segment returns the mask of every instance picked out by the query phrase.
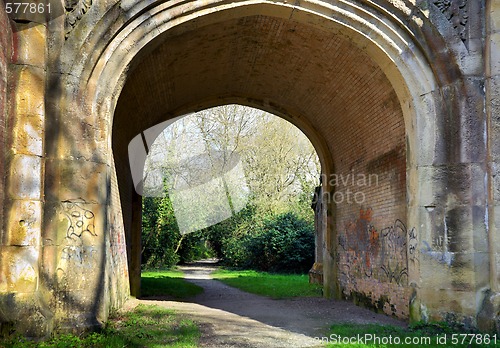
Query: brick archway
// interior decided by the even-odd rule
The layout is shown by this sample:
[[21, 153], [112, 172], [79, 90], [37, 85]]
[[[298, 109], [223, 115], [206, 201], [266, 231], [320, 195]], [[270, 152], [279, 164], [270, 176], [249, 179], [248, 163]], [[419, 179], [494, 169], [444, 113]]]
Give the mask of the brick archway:
[[[113, 149], [112, 167], [116, 168], [116, 180], [112, 170], [109, 176], [111, 191], [107, 225], [113, 235], [127, 230], [132, 290], [136, 292], [139, 274], [138, 261], [140, 199], [135, 195], [127, 174], [126, 143], [140, 131], [167, 119], [190, 111], [229, 102], [237, 102], [275, 113], [293, 122], [309, 137], [319, 154], [324, 176], [359, 172], [369, 175], [372, 170], [385, 176], [382, 186], [368, 188], [369, 202], [360, 205], [324, 204], [324, 266], [325, 292], [328, 296], [345, 297], [379, 305], [379, 309], [403, 317], [409, 317], [410, 298], [414, 298], [420, 270], [419, 265], [408, 259], [409, 233], [419, 222], [417, 166], [438, 147], [433, 121], [426, 124], [428, 131], [421, 133], [428, 145], [424, 148], [416, 146], [418, 119], [430, 120], [437, 109], [434, 91], [437, 87], [436, 79], [423, 53], [410, 43], [411, 36], [384, 16], [377, 18], [373, 8], [367, 8], [358, 16], [347, 16], [345, 9], [328, 6], [313, 8], [280, 4], [241, 2], [228, 4], [214, 2], [197, 7], [190, 3], [181, 3], [173, 7], [163, 4], [137, 14], [123, 27], [117, 27], [113, 39], [100, 51], [93, 50], [84, 64], [79, 84], [88, 93], [83, 104], [90, 108], [91, 123], [101, 124], [102, 146], [97, 142], [97, 149], [107, 159], [110, 144]], [[373, 242], [374, 229], [381, 234], [392, 229], [395, 233], [391, 242], [400, 249], [386, 250], [381, 239]], [[119, 305], [126, 293], [126, 286], [110, 277], [109, 284], [117, 289], [114, 305]], [[352, 288], [353, 281], [373, 273], [373, 262], [377, 276], [358, 288]], [[359, 250], [348, 241], [353, 235], [367, 242]], [[330, 180], [325, 180], [323, 191], [333, 194], [336, 189]], [[368, 209], [378, 209], [373, 215], [374, 221], [366, 219]], [[336, 20], [325, 18], [324, 11], [333, 11]], [[354, 271], [346, 271], [355, 258], [358, 265]], [[372, 21], [379, 21], [380, 30], [374, 30]], [[399, 184], [391, 186], [391, 174]], [[81, 62], [75, 61], [73, 68], [78, 68]], [[406, 227], [398, 228], [398, 220]], [[91, 62], [92, 70], [84, 65]], [[384, 193], [389, 187], [396, 188]]]
[[[229, 102], [235, 102], [261, 108], [284, 117], [299, 127], [312, 141], [320, 155], [323, 175], [329, 179], [332, 175], [375, 174], [383, 176], [381, 186], [361, 188], [368, 197], [364, 204], [324, 204], [324, 267], [325, 289], [328, 296], [354, 298], [367, 297], [376, 307], [381, 297], [389, 295], [384, 307], [392, 305], [392, 314], [408, 318], [411, 292], [409, 285], [419, 272], [409, 264], [407, 256], [407, 231], [395, 226], [397, 220], [414, 227], [408, 213], [406, 176], [416, 164], [412, 148], [416, 134], [404, 130], [414, 128], [416, 118], [411, 92], [424, 96], [435, 87], [434, 78], [421, 52], [411, 50], [401, 38], [406, 33], [390, 28], [400, 42], [383, 41], [381, 33], [374, 32], [365, 18], [356, 18], [357, 23], [343, 16], [347, 23], [339, 24], [320, 16], [312, 11], [298, 7], [265, 3], [257, 4], [241, 2], [236, 4], [215, 4], [203, 8], [203, 16], [193, 12], [174, 21], [167, 15], [169, 9], [149, 9], [150, 18], [140, 16], [119, 32], [103, 53], [107, 61], [97, 62], [86, 86], [95, 86], [94, 114], [108, 124], [113, 135], [112, 145], [117, 175], [116, 179], [121, 205], [112, 204], [113, 216], [124, 216], [124, 225], [110, 223], [111, 230], [128, 230], [129, 257], [135, 258], [131, 263], [132, 292], [136, 292], [140, 261], [135, 247], [140, 243], [139, 200], [134, 194], [128, 173], [126, 145], [138, 132], [167, 119], [188, 112]], [[357, 221], [363, 211], [368, 209], [375, 212], [369, 225], [378, 230], [394, 228], [399, 250], [387, 251], [383, 241], [372, 241], [373, 246], [349, 247], [342, 242], [356, 233], [369, 243], [370, 229], [351, 231], [349, 226]], [[348, 277], [359, 277], [373, 274], [372, 280], [355, 289]], [[410, 64], [421, 66], [423, 74], [402, 76], [400, 69], [408, 69]], [[339, 188], [330, 180], [324, 180], [324, 191], [333, 195]], [[370, 33], [368, 37], [358, 33], [346, 25], [362, 24]], [[360, 260], [358, 268], [345, 272], [353, 257]], [[401, 67], [394, 63], [385, 50], [391, 50]], [[401, 61], [401, 51], [408, 52], [410, 59]], [[418, 102], [432, 108], [433, 99]], [[366, 10], [365, 15], [373, 20], [374, 14]], [[392, 175], [399, 184], [391, 186]], [[109, 86], [116, 86], [116, 92], [109, 92]], [[123, 45], [130, 46], [124, 56]], [[413, 184], [407, 191], [417, 190]], [[155, 28], [147, 23], [157, 23]]]
[[[129, 74], [119, 97], [113, 120], [113, 148], [116, 167], [125, 169], [117, 173], [122, 201], [122, 209], [131, 209], [125, 198], [132, 195], [128, 172], [126, 145], [141, 127], [146, 128], [185, 111], [191, 111], [230, 101], [263, 108], [293, 122], [307, 134], [317, 149], [322, 163], [325, 188], [324, 202], [330, 216], [329, 233], [324, 233], [333, 242], [325, 257], [330, 257], [337, 252], [339, 259], [336, 264], [328, 262], [324, 272], [338, 273], [325, 282], [328, 295], [350, 298], [359, 294], [374, 293], [386, 283], [383, 294], [393, 293], [401, 299], [396, 313], [402, 317], [408, 317], [408, 271], [406, 249], [406, 231], [397, 230], [397, 238], [404, 238], [397, 250], [385, 251], [382, 240], [372, 241], [374, 252], [369, 254], [366, 246], [355, 243], [340, 253], [339, 242], [347, 235], [368, 241], [370, 231], [358, 231], [358, 237], [345, 229], [359, 218], [360, 210], [371, 209], [375, 212], [370, 223], [380, 229], [393, 225], [396, 220], [406, 221], [406, 165], [405, 130], [402, 110], [396, 93], [385, 75], [369, 56], [350, 42], [336, 34], [288, 19], [259, 15], [252, 15], [199, 26], [201, 29], [189, 30], [183, 25], [170, 29], [153, 43], [154, 49], [131, 63], [136, 67]], [[355, 277], [354, 273], [366, 274], [371, 273], [372, 283], [359, 288], [350, 288], [346, 277]], [[404, 280], [383, 274], [380, 267], [395, 268], [387, 271], [405, 273]], [[351, 176], [363, 177], [371, 175], [381, 181], [352, 183]], [[357, 270], [346, 271], [351, 259], [358, 256], [363, 258]], [[334, 181], [336, 176], [350, 182], [346, 186]], [[140, 241], [132, 237], [140, 232], [129, 232], [135, 246]], [[133, 230], [131, 219], [126, 225], [126, 230]], [[132, 217], [138, 215], [132, 211], [123, 215]], [[359, 195], [358, 204], [354, 201], [354, 193]], [[130, 250], [129, 255], [139, 254]], [[400, 256], [389, 255], [398, 252]]]
[[[137, 214], [139, 201], [127, 179], [126, 146], [131, 137], [154, 124], [187, 112], [231, 102], [262, 108], [290, 120], [308, 136], [319, 153], [324, 176], [379, 173], [384, 179], [374, 187], [366, 187], [367, 204], [324, 204], [324, 274], [327, 296], [348, 297], [364, 303], [381, 303], [379, 310], [413, 320], [445, 317], [449, 311], [458, 314], [458, 320], [474, 320], [484, 308], [475, 300], [486, 284], [496, 288], [494, 255], [490, 249], [489, 262], [489, 280], [477, 272], [481, 265], [469, 258], [483, 255], [483, 245], [473, 236], [489, 229], [476, 223], [488, 208], [486, 191], [469, 185], [486, 172], [483, 162], [487, 145], [473, 141], [485, 134], [485, 123], [471, 124], [470, 119], [483, 108], [480, 85], [473, 77], [477, 57], [467, 51], [462, 36], [456, 35], [439, 8], [421, 10], [405, 1], [346, 0], [337, 2], [303, 1], [296, 4], [285, 1], [185, 1], [137, 3], [123, 1], [112, 5], [95, 5], [65, 40], [62, 30], [51, 30], [48, 42], [61, 51], [49, 54], [46, 103], [45, 172], [44, 224], [41, 233], [43, 240], [57, 241], [57, 245], [42, 244], [41, 286], [36, 291], [50, 300], [40, 306], [52, 314], [55, 326], [74, 325], [77, 320], [87, 325], [106, 318], [110, 308], [119, 307], [128, 295], [128, 269], [124, 251], [128, 246], [131, 259], [140, 220]], [[71, 208], [92, 213], [91, 233], [82, 234], [81, 245], [65, 245], [68, 232], [73, 225]], [[81, 264], [99, 270], [83, 280], [70, 276], [67, 267], [81, 267], [60, 256], [72, 248], [82, 251]], [[331, 195], [339, 192], [337, 183], [324, 179], [323, 191]], [[131, 278], [137, 277], [137, 260], [130, 263]], [[70, 297], [61, 307], [49, 304]], [[444, 275], [437, 280], [434, 273], [437, 268]], [[86, 178], [81, 182], [71, 181], [75, 177]], [[466, 102], [476, 100], [471, 108]]]

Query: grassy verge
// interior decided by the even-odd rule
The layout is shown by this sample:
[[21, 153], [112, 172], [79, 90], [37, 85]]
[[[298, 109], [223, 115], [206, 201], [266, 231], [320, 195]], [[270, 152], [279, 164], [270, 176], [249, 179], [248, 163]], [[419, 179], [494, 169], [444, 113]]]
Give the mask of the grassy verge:
[[37, 343], [27, 341], [22, 338], [12, 338], [7, 341], [0, 341], [0, 346], [17, 348], [36, 347], [54, 347], [67, 348], [94, 347], [98, 348], [149, 347], [193, 348], [198, 346], [200, 335], [198, 327], [190, 320], [183, 319], [176, 315], [173, 311], [155, 306], [138, 305], [133, 311], [111, 317], [105, 329], [98, 333], [93, 333], [84, 337], [66, 334], [55, 337], [48, 341]]
[[150, 271], [142, 272], [141, 277], [141, 297], [161, 296], [172, 297], [178, 299], [189, 298], [203, 292], [203, 288], [188, 282], [183, 279], [183, 274], [181, 271], [175, 270]]
[[321, 296], [321, 286], [313, 284], [309, 284], [308, 275], [282, 274], [274, 274], [249, 270], [240, 271], [226, 270], [218, 270], [212, 273], [212, 277], [230, 286], [235, 287], [244, 291], [260, 295], [276, 298], [305, 297], [317, 297]]
[[[500, 340], [498, 336], [479, 334], [468, 334], [464, 330], [454, 329], [449, 326], [445, 323], [432, 323], [430, 324], [418, 324], [405, 328], [383, 325], [368, 324], [364, 325], [342, 324], [332, 325], [330, 332], [330, 336], [321, 338], [323, 342], [328, 343], [327, 347], [373, 348], [378, 347], [383, 347], [387, 348], [396, 347], [434, 347], [438, 348], [449, 347], [500, 347]], [[489, 340], [488, 344], [483, 343]]]

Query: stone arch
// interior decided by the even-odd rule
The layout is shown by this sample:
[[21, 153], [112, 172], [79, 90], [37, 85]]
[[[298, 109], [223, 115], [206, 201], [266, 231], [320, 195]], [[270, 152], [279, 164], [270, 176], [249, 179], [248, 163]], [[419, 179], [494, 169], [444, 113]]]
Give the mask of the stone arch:
[[[87, 28], [70, 36], [63, 46], [63, 57], [54, 68], [62, 75], [53, 78], [54, 89], [51, 95], [61, 101], [48, 106], [54, 116], [54, 136], [47, 140], [47, 173], [57, 173], [68, 166], [93, 171], [98, 166], [102, 166], [102, 178], [95, 179], [112, 187], [114, 162], [110, 155], [113, 120], [123, 87], [142, 59], [158, 48], [162, 41], [174, 29], [187, 32], [221, 22], [256, 16], [285, 20], [333, 34], [368, 56], [375, 66], [383, 72], [397, 97], [403, 117], [406, 141], [407, 207], [406, 226], [414, 227], [426, 235], [408, 234], [406, 244], [414, 259], [408, 263], [408, 282], [411, 288], [410, 309], [413, 319], [420, 319], [427, 306], [433, 307], [432, 314], [439, 318], [442, 308], [434, 307], [435, 302], [426, 288], [430, 263], [421, 264], [418, 257], [420, 241], [433, 238], [439, 227], [432, 226], [432, 217], [427, 214], [425, 208], [432, 206], [445, 217], [451, 208], [447, 206], [435, 207], [435, 199], [444, 193], [450, 179], [440, 175], [436, 166], [449, 161], [458, 161], [481, 155], [468, 153], [462, 144], [457, 152], [450, 147], [455, 141], [453, 133], [443, 131], [454, 113], [463, 114], [463, 103], [452, 96], [473, 94], [474, 86], [466, 86], [461, 79], [465, 64], [450, 53], [435, 49], [431, 45], [447, 44], [437, 28], [417, 8], [405, 1], [355, 1], [351, 0], [333, 3], [304, 1], [294, 5], [288, 2], [248, 1], [228, 2], [224, 1], [192, 2], [181, 1], [149, 4], [121, 2], [107, 8], [95, 8], [78, 25]], [[222, 96], [227, 101], [237, 101], [289, 117], [311, 137], [322, 158], [323, 172], [328, 175], [334, 172], [334, 163], [330, 162], [335, 149], [328, 147], [324, 138], [317, 135], [317, 126], [308, 125], [303, 112], [264, 98], [253, 98], [233, 92]], [[57, 215], [56, 203], [79, 194], [101, 211], [101, 220], [97, 224], [104, 232], [112, 225], [109, 206], [117, 203], [116, 187], [104, 192], [97, 190], [90, 192], [80, 187], [60, 188], [59, 195], [46, 205], [47, 231], [57, 231], [58, 227], [50, 224], [51, 218]], [[327, 292], [339, 296], [338, 270], [333, 266], [338, 235], [333, 220], [334, 209], [330, 206], [326, 208], [324, 225], [328, 232], [324, 264], [332, 265], [325, 272], [325, 282], [332, 287]], [[164, 119], [201, 107], [218, 104], [222, 100], [207, 95], [205, 99], [188, 102], [171, 109]], [[109, 292], [103, 304], [99, 304], [98, 317], [105, 317], [110, 305], [118, 306], [125, 296], [106, 289], [113, 284], [101, 285], [101, 294]], [[475, 309], [459, 306], [464, 316], [472, 316]], [[432, 186], [423, 191], [422, 184], [428, 178]], [[452, 302], [451, 296], [444, 294], [445, 303]], [[325, 183], [324, 190], [328, 192], [333, 189]], [[453, 174], [453, 169], [444, 168], [444, 172]], [[456, 173], [455, 179], [468, 174]], [[111, 263], [115, 260], [104, 260], [104, 254], [102, 262]], [[126, 289], [125, 284], [114, 285]], [[106, 281], [113, 282], [111, 274]], [[458, 46], [452, 53], [463, 49]], [[119, 220], [119, 210], [115, 218]]]

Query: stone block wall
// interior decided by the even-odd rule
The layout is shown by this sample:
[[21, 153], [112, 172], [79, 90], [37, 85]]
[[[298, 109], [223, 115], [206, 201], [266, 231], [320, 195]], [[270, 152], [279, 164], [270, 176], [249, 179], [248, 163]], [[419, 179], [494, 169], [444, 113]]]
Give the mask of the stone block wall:
[[43, 152], [45, 111], [44, 102], [45, 96], [46, 56], [46, 26], [8, 18], [2, 7], [0, 17], [2, 48], [0, 68], [3, 76], [6, 71], [8, 79], [3, 78], [0, 87], [0, 99], [6, 96], [7, 102], [0, 103], [0, 117], [3, 134], [1, 138], [2, 146], [0, 154], [2, 170], [1, 188], [3, 197], [2, 208], [3, 217], [2, 226], [0, 268], [0, 306], [3, 312], [0, 325], [8, 327], [14, 323], [17, 331], [28, 336], [42, 335], [50, 331], [48, 323], [44, 318], [49, 314], [43, 310], [37, 296], [42, 276], [39, 269], [43, 202]]
[[[6, 13], [2, 10], [0, 13], [0, 234], [3, 230], [3, 209], [4, 189], [5, 185], [4, 181], [5, 175], [5, 156], [6, 122], [8, 107], [7, 101], [8, 101], [7, 89], [8, 81], [8, 65], [10, 61], [12, 48], [12, 34], [11, 25]], [[1, 0], [0, 5], [4, 3]]]
[[[491, 1], [490, 16], [489, 22], [490, 26], [489, 30], [490, 34], [489, 39], [489, 52], [490, 56], [488, 58], [490, 66], [487, 72], [487, 82], [489, 92], [487, 96], [487, 103], [491, 118], [493, 122], [494, 131], [492, 135], [492, 141], [494, 148], [493, 168], [494, 168], [493, 176], [496, 180], [493, 184], [494, 192], [495, 218], [496, 216], [495, 227], [496, 235], [492, 239], [495, 243], [495, 247], [491, 248], [491, 252], [495, 254], [494, 261], [494, 266], [497, 271], [496, 277], [492, 280], [496, 285], [496, 291], [500, 293], [500, 197], [500, 175], [498, 175], [500, 171], [500, 143], [498, 140], [500, 137], [500, 3], [497, 1]], [[500, 318], [496, 329], [500, 331]], [[500, 305], [500, 299], [496, 298], [496, 302]]]
[[488, 190], [490, 203], [488, 211], [488, 215], [495, 218], [490, 220], [488, 227], [489, 232], [488, 239], [490, 257], [489, 262], [491, 288], [483, 293], [484, 297], [481, 306], [481, 310], [478, 316], [478, 325], [481, 330], [500, 332], [500, 216], [500, 144], [498, 140], [500, 136], [500, 5], [498, 1], [491, 0], [486, 2], [485, 73], [485, 83], [486, 115], [488, 122], [489, 141], [488, 146], [489, 155], [487, 159], [490, 178]]

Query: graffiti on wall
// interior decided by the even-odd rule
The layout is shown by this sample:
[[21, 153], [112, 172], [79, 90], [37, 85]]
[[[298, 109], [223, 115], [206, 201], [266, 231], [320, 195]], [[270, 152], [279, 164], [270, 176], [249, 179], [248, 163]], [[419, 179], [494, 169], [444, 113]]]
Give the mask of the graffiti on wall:
[[77, 201], [66, 201], [62, 202], [62, 212], [68, 220], [69, 224], [68, 228], [66, 232], [66, 237], [71, 239], [75, 237], [80, 239], [85, 232], [89, 233], [94, 236], [96, 236], [95, 229], [95, 214], [90, 210], [84, 207], [85, 202], [79, 200]]
[[350, 270], [356, 270], [360, 273], [370, 277], [373, 273], [372, 264], [372, 260], [378, 256], [378, 244], [379, 234], [371, 223], [373, 210], [368, 209], [366, 210], [360, 210], [359, 218], [354, 222], [351, 221], [346, 224], [344, 233], [339, 236], [339, 245], [345, 253]]
[[128, 276], [127, 258], [126, 249], [126, 243], [123, 232], [124, 230], [123, 225], [121, 221], [117, 212], [113, 212], [110, 219], [109, 246], [108, 244], [109, 252], [113, 265], [117, 273], [122, 274], [127, 280]]
[[418, 243], [417, 234], [415, 228], [412, 228], [408, 233], [408, 242], [409, 244], [408, 249], [409, 255], [409, 259], [413, 261], [416, 260], [416, 255]]
[[350, 221], [345, 225], [344, 232], [339, 234], [338, 241], [339, 246], [341, 279], [355, 285], [356, 277], [365, 277], [374, 278], [384, 282], [394, 283], [400, 286], [404, 286], [408, 283], [407, 253], [412, 258], [418, 244], [414, 227], [409, 231], [403, 221], [398, 219], [391, 225], [378, 230], [372, 222], [373, 214], [373, 209], [360, 210], [359, 217], [356, 221]]
[[381, 230], [382, 243], [381, 244], [382, 250], [381, 255], [380, 268], [390, 282], [394, 282], [399, 285], [405, 285], [408, 279], [407, 258], [407, 232], [406, 225], [401, 220], [397, 219], [392, 226], [387, 227]]
[[87, 203], [83, 200], [62, 201], [60, 207], [60, 214], [65, 218], [67, 225], [64, 241], [59, 247], [60, 249], [56, 271], [58, 282], [60, 287], [68, 287], [70, 283], [77, 284], [83, 281], [85, 277], [76, 276], [81, 272], [75, 272], [75, 270], [93, 270], [98, 262], [96, 246], [86, 245], [83, 237], [85, 233], [93, 237], [97, 236], [95, 225], [95, 216], [94, 212], [86, 207]]

